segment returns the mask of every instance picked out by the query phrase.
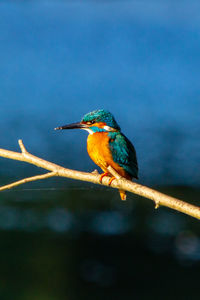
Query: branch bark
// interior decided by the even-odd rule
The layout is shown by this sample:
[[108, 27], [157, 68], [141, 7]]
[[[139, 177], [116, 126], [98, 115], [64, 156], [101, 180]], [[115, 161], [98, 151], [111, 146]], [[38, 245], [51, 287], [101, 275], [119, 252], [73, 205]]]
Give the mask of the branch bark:
[[[27, 178], [25, 178], [16, 182], [0, 187], [0, 191], [12, 188], [16, 186], [27, 182], [44, 179], [55, 176], [65, 177], [104, 185], [105, 186], [109, 186], [109, 181], [110, 177], [104, 176], [101, 184], [100, 182], [100, 174], [96, 172], [89, 173], [68, 169], [58, 165], [35, 156], [28, 152], [23, 144], [22, 140], [18, 140], [21, 152], [16, 152], [4, 149], [0, 149], [0, 157], [16, 160], [23, 161], [37, 166], [50, 171], [48, 173]], [[150, 188], [134, 182], [127, 180], [124, 178], [120, 177], [118, 173], [109, 165], [109, 172], [117, 178], [113, 181], [110, 186], [117, 189], [122, 189], [129, 192], [136, 194], [154, 201], [155, 203], [155, 208], [162, 206], [168, 207], [177, 211], [184, 213], [197, 219], [200, 219], [200, 207], [198, 207], [175, 198], [164, 194]]]

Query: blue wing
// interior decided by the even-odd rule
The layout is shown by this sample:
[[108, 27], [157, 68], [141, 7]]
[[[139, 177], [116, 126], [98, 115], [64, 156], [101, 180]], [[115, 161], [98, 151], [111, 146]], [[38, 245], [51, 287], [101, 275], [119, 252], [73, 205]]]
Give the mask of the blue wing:
[[134, 178], [138, 178], [138, 167], [136, 153], [134, 146], [132, 144], [122, 133], [118, 132], [109, 132], [109, 134], [108, 135], [110, 139], [109, 144], [110, 148], [113, 158], [114, 162], [118, 164], [129, 174]]

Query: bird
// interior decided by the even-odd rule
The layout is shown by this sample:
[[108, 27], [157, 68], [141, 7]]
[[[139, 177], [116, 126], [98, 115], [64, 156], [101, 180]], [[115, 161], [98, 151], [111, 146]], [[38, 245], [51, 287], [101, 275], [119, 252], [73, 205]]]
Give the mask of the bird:
[[[99, 109], [88, 113], [84, 115], [80, 122], [70, 124], [62, 126], [56, 127], [55, 130], [74, 129], [80, 129], [88, 131], [89, 134], [87, 140], [87, 151], [90, 157], [94, 162], [97, 165], [103, 170], [103, 172], [100, 177], [101, 184], [104, 176], [110, 176], [109, 186], [113, 180], [116, 179], [108, 170], [108, 166], [110, 166], [122, 177], [126, 178], [127, 180], [131, 180], [134, 178], [138, 179], [138, 165], [137, 160], [136, 151], [133, 145], [125, 135], [121, 131], [121, 129], [114, 117], [110, 112], [104, 109]], [[119, 190], [120, 196], [122, 200], [126, 200], [126, 192], [123, 190]]]

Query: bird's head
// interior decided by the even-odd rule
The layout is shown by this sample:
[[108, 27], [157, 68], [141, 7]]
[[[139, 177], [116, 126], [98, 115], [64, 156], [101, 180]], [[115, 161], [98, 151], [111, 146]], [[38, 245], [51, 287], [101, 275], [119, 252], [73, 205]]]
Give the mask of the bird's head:
[[61, 129], [74, 129], [78, 128], [81, 129], [86, 130], [91, 134], [95, 133], [96, 132], [105, 132], [116, 131], [120, 131], [120, 128], [113, 116], [110, 112], [106, 110], [100, 109], [101, 110], [96, 110], [86, 114], [82, 119], [81, 122], [71, 124], [62, 126], [55, 128], [56, 130]]

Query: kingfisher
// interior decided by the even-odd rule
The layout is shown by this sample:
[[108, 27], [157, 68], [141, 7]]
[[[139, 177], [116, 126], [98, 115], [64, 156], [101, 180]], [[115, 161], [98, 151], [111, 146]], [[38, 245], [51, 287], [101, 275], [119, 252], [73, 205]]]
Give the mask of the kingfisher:
[[[62, 126], [55, 128], [55, 130], [72, 129], [80, 129], [88, 131], [89, 133], [87, 140], [87, 151], [91, 159], [103, 170], [103, 174], [101, 174], [100, 179], [101, 184], [104, 176], [110, 176], [109, 185], [116, 178], [112, 176], [107, 169], [109, 165], [121, 176], [131, 181], [134, 178], [138, 179], [138, 166], [136, 152], [134, 146], [122, 132], [113, 115], [108, 111], [103, 109], [99, 109], [85, 114], [80, 122], [70, 124]], [[122, 200], [126, 200], [126, 192], [123, 190], [119, 190], [120, 196]]]

